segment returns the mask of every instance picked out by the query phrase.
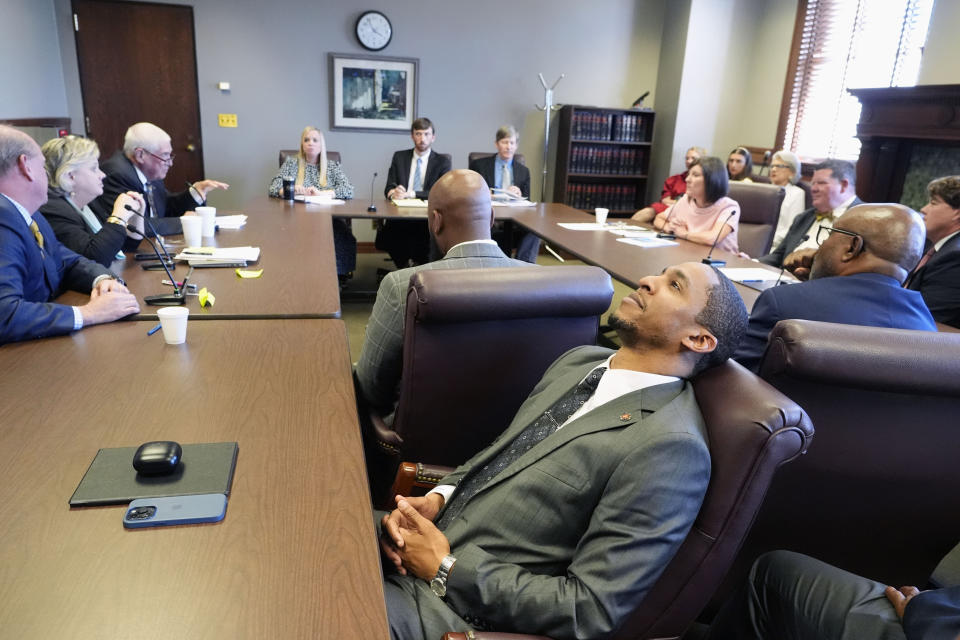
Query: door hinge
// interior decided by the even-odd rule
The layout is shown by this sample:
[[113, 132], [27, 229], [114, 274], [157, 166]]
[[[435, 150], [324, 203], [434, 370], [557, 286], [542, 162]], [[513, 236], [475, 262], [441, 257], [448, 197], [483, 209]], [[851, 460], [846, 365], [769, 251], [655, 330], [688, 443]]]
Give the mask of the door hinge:
[[90, 120], [89, 116], [85, 116], [85, 120], [86, 136], [89, 137], [91, 128], [90, 125]]
[[79, 32], [78, 17], [76, 13], [75, 12], [73, 15], [73, 21], [75, 32]]

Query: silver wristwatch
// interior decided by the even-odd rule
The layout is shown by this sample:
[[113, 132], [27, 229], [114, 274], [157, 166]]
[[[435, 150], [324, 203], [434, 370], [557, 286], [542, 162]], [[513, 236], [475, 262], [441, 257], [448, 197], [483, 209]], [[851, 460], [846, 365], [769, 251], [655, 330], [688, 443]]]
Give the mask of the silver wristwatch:
[[447, 580], [450, 572], [457, 559], [452, 555], [448, 553], [442, 560], [435, 577], [430, 582], [430, 588], [438, 597], [443, 598], [446, 594]]

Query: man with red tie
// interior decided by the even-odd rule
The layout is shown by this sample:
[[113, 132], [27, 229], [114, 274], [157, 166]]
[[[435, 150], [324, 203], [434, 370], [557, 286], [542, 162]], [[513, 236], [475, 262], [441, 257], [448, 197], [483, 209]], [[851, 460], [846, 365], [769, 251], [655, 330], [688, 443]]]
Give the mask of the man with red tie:
[[928, 185], [929, 203], [920, 210], [926, 230], [926, 250], [920, 261], [906, 281], [905, 287], [920, 292], [936, 321], [960, 328], [960, 176], [948, 176], [932, 180]]

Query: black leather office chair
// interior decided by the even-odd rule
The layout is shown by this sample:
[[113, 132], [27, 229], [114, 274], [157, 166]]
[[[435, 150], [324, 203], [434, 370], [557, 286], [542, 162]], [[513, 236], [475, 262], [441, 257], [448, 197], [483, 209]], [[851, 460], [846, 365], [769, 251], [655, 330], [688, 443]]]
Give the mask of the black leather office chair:
[[[468, 157], [468, 165], [474, 161], [478, 159], [495, 155], [495, 152], [479, 152], [475, 151], [473, 152], [469, 152]], [[521, 164], [526, 165], [525, 159], [522, 153], [516, 152], [513, 158]]]
[[741, 211], [738, 232], [738, 243], [740, 250], [751, 256], [761, 256], [769, 252], [780, 214], [780, 209], [785, 193], [782, 187], [772, 185], [747, 183], [736, 181], [731, 181], [728, 196], [739, 203]]

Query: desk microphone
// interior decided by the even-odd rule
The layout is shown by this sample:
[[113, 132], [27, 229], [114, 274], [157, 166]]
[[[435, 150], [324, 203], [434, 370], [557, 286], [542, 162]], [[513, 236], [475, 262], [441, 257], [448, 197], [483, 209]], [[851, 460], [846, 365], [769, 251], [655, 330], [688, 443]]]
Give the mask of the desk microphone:
[[373, 202], [374, 196], [374, 186], [375, 180], [379, 173], [373, 172], [373, 177], [371, 181], [371, 197], [370, 204], [367, 209], [367, 212], [374, 213], [372, 212], [377, 212], [377, 208]]
[[[125, 227], [130, 231], [140, 236], [148, 242], [153, 249], [159, 260], [161, 266], [168, 276], [174, 288], [174, 295], [164, 294], [143, 297], [146, 304], [157, 306], [167, 306], [184, 304], [187, 290], [186, 284], [190, 274], [184, 280], [182, 284], [178, 285], [176, 279], [167, 265], [167, 262], [162, 258], [155, 242], [149, 237], [134, 226], [129, 224]], [[136, 215], [141, 215], [135, 212]]]
[[[164, 246], [163, 241], [163, 237], [158, 234], [148, 217], [144, 216], [138, 211], [134, 209], [131, 205], [125, 203], [124, 208], [144, 220], [145, 224], [155, 237], [159, 238], [159, 245], [166, 260], [166, 266], [172, 267], [175, 271], [176, 265]], [[143, 265], [144, 270], [158, 270], [157, 265]], [[146, 235], [142, 233], [134, 227], [132, 231], [138, 235], [146, 239]], [[159, 259], [164, 262], [164, 257]], [[130, 225], [128, 225], [127, 229], [130, 229]]]
[[734, 208], [727, 216], [721, 225], [717, 235], [706, 257], [700, 261], [703, 262], [701, 263], [713, 266], [725, 266], [727, 261], [723, 260], [712, 259], [712, 254], [719, 240], [725, 224], [738, 211]]
[[[664, 221], [661, 231], [656, 234], [656, 237], [664, 239], [675, 240], [677, 236], [673, 233], [666, 231], [667, 224], [674, 211], [675, 204], [671, 205], [669, 214]], [[654, 229], [655, 227], [655, 221], [654, 223]]]

